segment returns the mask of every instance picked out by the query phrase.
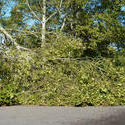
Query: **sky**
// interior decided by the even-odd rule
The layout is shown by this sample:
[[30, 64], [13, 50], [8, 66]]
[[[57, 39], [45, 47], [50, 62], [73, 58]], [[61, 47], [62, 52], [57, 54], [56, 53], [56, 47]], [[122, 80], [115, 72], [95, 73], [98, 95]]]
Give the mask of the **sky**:
[[122, 9], [120, 10], [125, 11], [125, 6], [120, 8]]
[[3, 17], [10, 17], [11, 15], [11, 13], [10, 13], [12, 9], [16, 4], [17, 3], [13, 1], [9, 1], [3, 6], [2, 10], [1, 10], [4, 15]]

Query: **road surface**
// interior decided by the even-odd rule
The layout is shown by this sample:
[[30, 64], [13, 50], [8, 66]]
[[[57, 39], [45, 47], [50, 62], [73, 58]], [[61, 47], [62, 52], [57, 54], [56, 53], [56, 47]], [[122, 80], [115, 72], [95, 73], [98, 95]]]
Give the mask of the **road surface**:
[[10, 107], [0, 107], [0, 125], [125, 125], [125, 107], [85, 107], [81, 108], [77, 107], [51, 107], [33, 106], [14, 106]]

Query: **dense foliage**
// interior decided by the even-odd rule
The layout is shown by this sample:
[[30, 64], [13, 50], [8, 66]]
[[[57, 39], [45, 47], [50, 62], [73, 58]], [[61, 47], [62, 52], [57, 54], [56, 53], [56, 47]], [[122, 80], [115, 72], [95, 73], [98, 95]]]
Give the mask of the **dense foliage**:
[[[0, 0], [0, 10], [1, 14], [0, 23], [0, 31], [2, 35], [5, 35], [4, 42], [0, 42], [0, 106], [4, 105], [33, 104], [37, 105], [76, 106], [97, 106], [102, 105], [106, 106], [111, 105], [125, 105], [125, 32], [124, 20], [125, 11], [123, 8], [125, 4], [123, 0], [119, 1], [105, 0], [66, 0], [46, 0], [46, 22], [46, 32], [44, 46], [42, 40], [42, 23], [43, 11], [42, 13], [43, 0], [8, 0]], [[12, 7], [10, 16], [5, 16], [6, 10], [2, 9], [13, 3], [14, 3], [13, 7]]]
[[[125, 96], [124, 98], [125, 91], [125, 59], [121, 55], [118, 59], [110, 58], [99, 57], [94, 58], [86, 57], [81, 58], [82, 52], [82, 42], [71, 38], [70, 39], [63, 35], [61, 38], [57, 38], [44, 48], [40, 49], [39, 48], [34, 50], [37, 54], [33, 54], [25, 52], [18, 52], [15, 50], [10, 50], [7, 55], [1, 55], [0, 66], [1, 79], [0, 83], [0, 105], [26, 104], [49, 105], [79, 106], [94, 105], [125, 105]], [[70, 51], [70, 56], [68, 55]]]

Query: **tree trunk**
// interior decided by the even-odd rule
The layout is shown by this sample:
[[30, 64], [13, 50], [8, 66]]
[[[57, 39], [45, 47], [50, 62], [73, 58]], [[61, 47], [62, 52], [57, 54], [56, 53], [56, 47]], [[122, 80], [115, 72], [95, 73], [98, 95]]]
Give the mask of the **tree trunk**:
[[42, 24], [42, 46], [43, 46], [46, 40], [46, 0], [43, 0], [43, 11]]

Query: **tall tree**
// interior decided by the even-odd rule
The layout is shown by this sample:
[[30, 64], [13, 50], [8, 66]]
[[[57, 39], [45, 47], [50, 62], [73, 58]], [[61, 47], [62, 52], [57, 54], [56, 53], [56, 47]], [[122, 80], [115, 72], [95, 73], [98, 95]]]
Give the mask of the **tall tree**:
[[[22, 29], [26, 30], [30, 28], [28, 26], [27, 28], [27, 23], [31, 23], [32, 25], [31, 31], [32, 29], [32, 31], [37, 31], [37, 35], [38, 35], [42, 42], [41, 44], [43, 45], [45, 43], [46, 39], [46, 32], [51, 30], [54, 29], [55, 25], [60, 25], [58, 24], [54, 24], [54, 22], [53, 22], [57, 17], [58, 21], [56, 19], [56, 22], [59, 22], [59, 16], [61, 17], [61, 11], [60, 11], [62, 7], [63, 1], [64, 0], [54, 0], [50, 1], [42, 0], [24, 0], [20, 0], [17, 5], [13, 9], [11, 13], [12, 14], [10, 20], [11, 21], [13, 22], [12, 25], [15, 24], [18, 28], [15, 29]], [[20, 14], [20, 18], [19, 16]], [[34, 33], [35, 34], [34, 32], [32, 34]]]
[[119, 48], [124, 45], [125, 45], [125, 36], [124, 34], [125, 28], [121, 22], [120, 23], [120, 18], [124, 16], [125, 12], [124, 10], [124, 13], [121, 9], [122, 6], [125, 6], [125, 2], [122, 0], [123, 1], [118, 1], [104, 0], [106, 1], [100, 0], [88, 0], [84, 7], [81, 3], [80, 6], [75, 0], [70, 9], [73, 11], [69, 11], [72, 13], [73, 17], [70, 16], [70, 20], [73, 20], [73, 23], [67, 22], [65, 32], [69, 33], [75, 36], [76, 37], [83, 39], [83, 43], [86, 47], [86, 51], [85, 51], [84, 55], [88, 54], [91, 55], [97, 55], [99, 54], [107, 56], [112, 45], [119, 46]]

